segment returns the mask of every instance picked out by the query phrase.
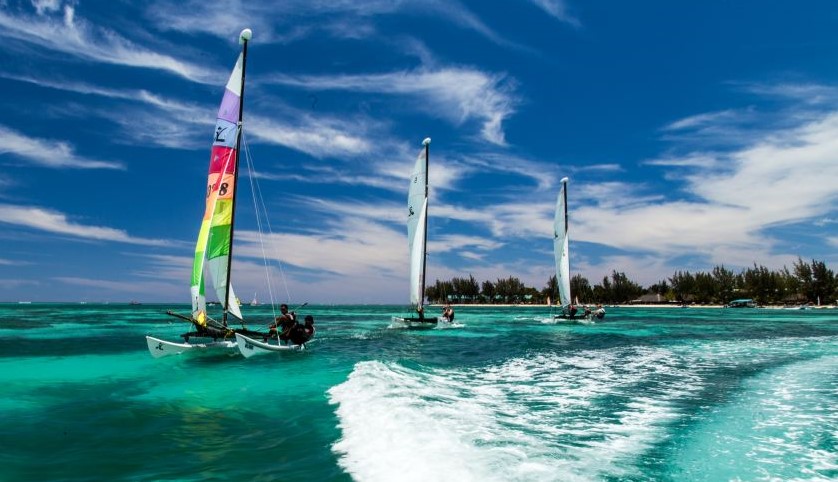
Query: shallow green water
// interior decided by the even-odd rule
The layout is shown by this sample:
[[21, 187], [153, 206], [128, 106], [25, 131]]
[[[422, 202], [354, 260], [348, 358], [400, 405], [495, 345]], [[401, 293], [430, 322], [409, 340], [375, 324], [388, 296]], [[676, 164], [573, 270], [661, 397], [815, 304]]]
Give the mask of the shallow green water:
[[[170, 305], [0, 305], [0, 480], [423, 480], [491, 481], [656, 480], [838, 480], [838, 310], [610, 309], [605, 321], [594, 325], [554, 325], [546, 308], [458, 308], [459, 329], [416, 331], [388, 329], [391, 314], [403, 314], [403, 308], [380, 306], [313, 306], [305, 309], [317, 319], [318, 337], [307, 352], [245, 358], [233, 356], [151, 358], [144, 339], [146, 333], [175, 340], [185, 325], [162, 314]], [[269, 319], [268, 307], [242, 307], [249, 319]]]

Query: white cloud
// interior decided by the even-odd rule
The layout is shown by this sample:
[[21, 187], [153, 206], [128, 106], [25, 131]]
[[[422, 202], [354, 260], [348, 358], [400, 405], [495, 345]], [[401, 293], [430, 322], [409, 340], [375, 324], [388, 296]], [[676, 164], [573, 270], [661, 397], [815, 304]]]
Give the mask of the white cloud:
[[[148, 106], [151, 110], [128, 106], [118, 109], [97, 110], [96, 115], [107, 119], [123, 128], [124, 135], [116, 141], [134, 145], [157, 145], [170, 148], [189, 149], [201, 147], [207, 136], [200, 133], [197, 126], [204, 126], [207, 131], [211, 131], [217, 106], [209, 101], [203, 106], [188, 104], [163, 97], [145, 90], [130, 90], [110, 89], [79, 82], [36, 78], [0, 73], [3, 77], [48, 88], [129, 101], [133, 103]], [[337, 156], [356, 156], [369, 153], [374, 147], [379, 150], [393, 144], [380, 132], [382, 128], [375, 122], [362, 118], [345, 119], [323, 115], [315, 117], [306, 112], [291, 108], [278, 102], [271, 102], [274, 118], [253, 113], [246, 116], [246, 133], [255, 140], [271, 144], [284, 146], [319, 158]], [[50, 154], [39, 156], [45, 162], [54, 162], [62, 158]], [[157, 126], [151, 131], [136, 130], [137, 124]], [[375, 147], [369, 139], [374, 136], [378, 141]], [[294, 123], [274, 120], [276, 118], [293, 120]], [[160, 115], [168, 116], [168, 120], [163, 122]]]
[[[318, 234], [278, 233], [263, 236], [266, 245], [270, 247], [267, 251], [268, 256], [299, 268], [328, 273], [345, 277], [360, 275], [372, 276], [376, 274], [398, 276], [407, 265], [407, 248], [404, 234], [390, 227], [358, 217], [345, 217], [337, 221], [328, 222], [320, 229]], [[245, 231], [236, 232], [236, 240], [243, 242], [235, 248], [238, 255], [259, 259], [263, 257], [257, 233]], [[350, 225], [354, 229], [345, 229]]]
[[463, 68], [447, 68], [449, 69], [405, 71], [379, 74], [323, 76], [300, 76], [278, 75], [264, 81], [313, 90], [338, 90], [411, 96], [415, 101], [415, 106], [433, 115], [440, 116], [455, 124], [474, 119], [482, 122], [481, 134], [484, 139], [498, 145], [505, 145], [505, 138], [502, 126], [503, 121], [514, 113], [518, 100], [514, 93], [514, 83], [502, 74], [490, 74], [476, 70]]
[[104, 169], [125, 169], [122, 164], [115, 162], [103, 161], [84, 158], [74, 153], [74, 148], [69, 144], [65, 142], [33, 138], [28, 137], [5, 126], [0, 126], [0, 155], [11, 155], [37, 165], [53, 168]]
[[625, 170], [622, 165], [614, 163], [610, 163], [608, 164], [595, 164], [579, 166], [574, 166], [574, 170], [577, 172], [589, 172], [593, 171], [604, 172], [621, 172]]
[[428, 253], [447, 253], [449, 252], [458, 253], [465, 248], [469, 248], [479, 250], [484, 252], [484, 254], [478, 254], [471, 251], [468, 257], [475, 259], [479, 259], [483, 257], [486, 251], [496, 250], [502, 247], [503, 243], [498, 241], [483, 237], [463, 235], [461, 234], [454, 234], [450, 235], [440, 235], [428, 241]]
[[559, 171], [555, 165], [522, 158], [511, 154], [492, 152], [484, 152], [474, 155], [467, 155], [462, 159], [465, 164], [480, 172], [491, 172], [510, 173], [533, 180], [537, 184], [538, 190], [546, 190], [556, 185]]
[[687, 156], [678, 156], [666, 157], [644, 161], [643, 164], [655, 166], [676, 167], [715, 168], [719, 166], [720, 162], [716, 154], [697, 152], [699, 153], [692, 153]]
[[733, 173], [694, 174], [687, 177], [691, 191], [715, 203], [744, 207], [749, 210], [749, 219], [764, 225], [800, 220], [814, 216], [827, 214], [838, 197], [838, 113], [832, 113], [819, 120], [788, 131], [776, 133], [753, 145], [731, 155]]
[[318, 32], [327, 32], [338, 38], [367, 38], [380, 34], [374, 19], [381, 16], [398, 14], [409, 15], [435, 16], [475, 32], [499, 45], [519, 49], [523, 48], [506, 39], [490, 28], [471, 11], [455, 0], [382, 0], [364, 1], [338, 0], [327, 2], [313, 2], [305, 0], [289, 0], [282, 2], [263, 3], [235, 1], [232, 5], [193, 0], [184, 2], [156, 1], [149, 9], [147, 14], [160, 30], [174, 30], [186, 33], [199, 33], [228, 38], [238, 33], [243, 24], [253, 29], [260, 42], [288, 43]]
[[687, 129], [693, 129], [710, 125], [717, 125], [723, 123], [735, 122], [742, 119], [743, 113], [739, 111], [729, 110], [699, 114], [680, 119], [665, 126], [663, 130], [673, 131]]
[[0, 10], [0, 37], [5, 38], [4, 45], [8, 50], [20, 43], [33, 44], [50, 51], [90, 61], [140, 68], [163, 70], [193, 81], [205, 83], [216, 82], [223, 74], [149, 50], [134, 43], [109, 29], [91, 24], [76, 15], [74, 7], [65, 5], [60, 19], [48, 14], [54, 12], [48, 8], [40, 8], [37, 16], [14, 15], [8, 10]]
[[[323, 164], [309, 164], [300, 166], [291, 173], [258, 171], [255, 178], [275, 181], [290, 181], [315, 184], [340, 184], [352, 186], [367, 186], [405, 195], [411, 170], [413, 165], [408, 154], [389, 155], [384, 161], [364, 158], [362, 166], [349, 166], [339, 167]], [[444, 157], [435, 155], [430, 173], [430, 195], [435, 199], [444, 192], [457, 190], [457, 184], [466, 176], [474, 170], [456, 161], [449, 160]], [[392, 151], [404, 153], [408, 151], [400, 146], [394, 146]], [[376, 145], [379, 151], [387, 149]], [[382, 152], [372, 155], [385, 156]], [[340, 209], [340, 205], [333, 208]]]
[[291, 123], [261, 116], [249, 116], [246, 131], [250, 136], [263, 142], [289, 147], [319, 158], [331, 156], [355, 156], [370, 152], [372, 148], [371, 142], [366, 137], [355, 134], [364, 130], [364, 124], [356, 119], [348, 120], [326, 117], [313, 117], [307, 114], [300, 113], [296, 116], [280, 116], [276, 118], [295, 119], [295, 123]]
[[677, 120], [661, 128], [663, 135], [662, 139], [673, 142], [682, 147], [689, 145], [702, 147], [706, 150], [712, 148], [722, 148], [726, 149], [737, 148], [756, 142], [774, 130], [789, 127], [791, 121], [798, 115], [787, 112], [783, 113], [761, 112], [752, 106], [740, 109], [730, 109], [719, 111], [702, 113]]
[[291, 173], [274, 173], [256, 172], [256, 178], [274, 181], [288, 181], [312, 184], [344, 184], [358, 187], [367, 186], [389, 191], [400, 192], [404, 191], [403, 186], [387, 177], [377, 177], [365, 174], [354, 174], [339, 168], [331, 166], [322, 166], [308, 165], [295, 170]]
[[826, 104], [834, 104], [838, 99], [838, 88], [826, 85], [810, 83], [800, 83], [783, 82], [779, 83], [732, 83], [735, 85], [741, 86], [745, 91], [762, 96], [769, 96], [789, 99], [809, 105]]
[[32, 3], [35, 8], [38, 15], [42, 15], [46, 13], [52, 13], [56, 12], [60, 10], [62, 5], [62, 0], [32, 0]]
[[105, 241], [154, 246], [164, 246], [170, 243], [165, 241], [132, 237], [122, 230], [107, 227], [83, 225], [69, 220], [66, 214], [34, 206], [18, 206], [6, 204], [0, 204], [0, 223], [5, 223], [35, 229], [40, 231], [96, 241]]
[[32, 264], [30, 263], [25, 261], [15, 260], [4, 259], [0, 258], [0, 265], [11, 266], [18, 266]]
[[[698, 162], [694, 160], [719, 155], [712, 153], [689, 153], [680, 159], [674, 157], [666, 165], [688, 167], [672, 174], [672, 178], [684, 184], [685, 200], [646, 199], [639, 203], [624, 205], [595, 200], [575, 210], [572, 238], [627, 250], [673, 257], [686, 252], [704, 256], [710, 261], [730, 264], [731, 259], [745, 265], [753, 261], [791, 259], [785, 254], [775, 252], [779, 240], [769, 234], [769, 228], [808, 221], [829, 215], [834, 209], [838, 192], [838, 113], [830, 113], [793, 128], [776, 130], [745, 147], [722, 154], [727, 162]], [[645, 188], [627, 184], [616, 197], [623, 199], [642, 199]]]
[[569, 14], [565, 0], [529, 0], [534, 4], [555, 18], [563, 22], [565, 22], [575, 27], [580, 27], [581, 25], [580, 21], [576, 18]]

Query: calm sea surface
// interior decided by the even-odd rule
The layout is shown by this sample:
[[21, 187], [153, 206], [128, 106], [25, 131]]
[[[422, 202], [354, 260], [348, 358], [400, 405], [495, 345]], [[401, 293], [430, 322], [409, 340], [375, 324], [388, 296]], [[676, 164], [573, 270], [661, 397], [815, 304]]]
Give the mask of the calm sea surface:
[[[319, 335], [308, 351], [250, 358], [232, 356], [151, 358], [143, 335], [149, 334], [174, 340], [186, 325], [162, 313], [173, 306], [0, 304], [0, 481], [158, 480], [409, 481], [613, 481], [838, 480], [838, 310], [686, 309], [609, 309], [607, 319], [594, 325], [551, 325], [548, 308], [457, 308], [461, 328], [420, 331], [388, 329], [391, 314], [404, 314], [404, 308], [381, 306], [310, 306], [300, 312], [315, 315]], [[243, 307], [245, 316], [262, 326], [271, 315], [269, 307]]]

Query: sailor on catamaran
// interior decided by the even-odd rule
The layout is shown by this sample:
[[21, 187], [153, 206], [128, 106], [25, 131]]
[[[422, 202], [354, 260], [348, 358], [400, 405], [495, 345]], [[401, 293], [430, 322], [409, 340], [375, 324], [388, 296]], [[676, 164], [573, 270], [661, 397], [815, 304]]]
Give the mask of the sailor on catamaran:
[[281, 343], [285, 344], [300, 345], [308, 341], [313, 337], [315, 329], [313, 325], [314, 321], [311, 315], [305, 316], [305, 325], [297, 323], [296, 313], [293, 311], [289, 312], [286, 303], [280, 306], [281, 315], [276, 318], [275, 322], [269, 325], [270, 338], [278, 339]]
[[455, 314], [453, 308], [449, 305], [451, 304], [447, 304], [443, 307], [443, 311], [442, 316], [447, 322], [452, 323], [453, 323]]
[[293, 327], [296, 325], [296, 312], [291, 312], [289, 313], [287, 304], [280, 304], [280, 310], [281, 314], [276, 318], [274, 322], [268, 325], [270, 336], [272, 338], [279, 338], [280, 341], [288, 341], [288, 335]]
[[306, 315], [304, 325], [296, 324], [291, 328], [288, 337], [292, 345], [301, 345], [310, 340], [313, 336], [315, 331], [314, 324], [314, 318], [310, 315]]

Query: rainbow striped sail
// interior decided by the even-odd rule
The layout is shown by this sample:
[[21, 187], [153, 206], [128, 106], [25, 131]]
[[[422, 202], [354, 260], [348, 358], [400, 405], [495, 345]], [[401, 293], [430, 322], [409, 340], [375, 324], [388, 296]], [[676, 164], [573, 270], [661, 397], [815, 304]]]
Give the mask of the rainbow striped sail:
[[241, 311], [232, 287], [228, 281], [232, 248], [234, 198], [237, 178], [238, 152], [242, 92], [244, 76], [244, 62], [246, 51], [246, 47], [239, 56], [228, 82], [218, 113], [212, 148], [207, 186], [206, 206], [196, 245], [191, 280], [192, 313], [194, 319], [201, 325], [205, 324], [206, 308], [206, 301], [204, 289], [204, 273], [206, 264], [218, 298], [224, 305], [225, 311], [242, 320]]

